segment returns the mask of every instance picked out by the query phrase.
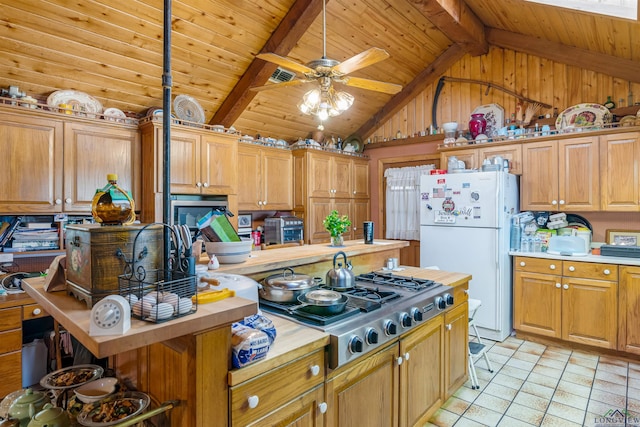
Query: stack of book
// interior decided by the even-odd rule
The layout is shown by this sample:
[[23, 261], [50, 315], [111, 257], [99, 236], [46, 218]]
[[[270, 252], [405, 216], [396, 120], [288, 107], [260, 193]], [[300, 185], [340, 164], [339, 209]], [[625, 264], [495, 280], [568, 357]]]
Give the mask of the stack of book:
[[49, 223], [34, 222], [22, 223], [20, 217], [16, 217], [17, 221], [9, 226], [7, 231], [11, 230], [10, 234], [3, 237], [2, 245], [4, 252], [20, 252], [31, 251], [54, 250], [60, 249], [60, 241], [58, 228]]

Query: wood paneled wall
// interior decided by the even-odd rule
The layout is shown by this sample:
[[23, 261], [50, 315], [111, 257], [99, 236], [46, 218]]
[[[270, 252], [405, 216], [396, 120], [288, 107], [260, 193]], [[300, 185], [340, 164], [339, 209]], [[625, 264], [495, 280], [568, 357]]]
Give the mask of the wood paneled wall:
[[[537, 56], [529, 55], [510, 50], [492, 47], [488, 54], [475, 57], [466, 55], [446, 72], [445, 76], [486, 81], [506, 88], [534, 100], [552, 105], [560, 112], [573, 105], [587, 102], [603, 104], [610, 95], [618, 107], [628, 106], [628, 94], [632, 92], [634, 102], [640, 102], [640, 84], [545, 59]], [[505, 119], [515, 112], [517, 98], [495, 88], [487, 90], [487, 85], [482, 85], [452, 82], [445, 82], [437, 107], [437, 125], [451, 121], [459, 122], [459, 129], [466, 129], [470, 113], [477, 107], [484, 104], [497, 103], [505, 109]], [[388, 139], [395, 138], [398, 130], [405, 136], [412, 135], [429, 128], [432, 122], [432, 106], [437, 80], [412, 100], [399, 112], [368, 136], [373, 140], [375, 136]], [[542, 110], [539, 114], [553, 113], [553, 111]], [[625, 101], [619, 104], [621, 98]]]

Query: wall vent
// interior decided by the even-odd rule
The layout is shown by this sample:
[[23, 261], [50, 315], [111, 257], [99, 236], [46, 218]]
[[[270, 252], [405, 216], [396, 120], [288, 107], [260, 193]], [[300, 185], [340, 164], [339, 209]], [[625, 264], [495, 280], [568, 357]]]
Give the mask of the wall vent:
[[278, 67], [269, 79], [269, 81], [275, 83], [288, 82], [294, 79], [295, 75], [296, 74], [292, 72], [279, 67]]

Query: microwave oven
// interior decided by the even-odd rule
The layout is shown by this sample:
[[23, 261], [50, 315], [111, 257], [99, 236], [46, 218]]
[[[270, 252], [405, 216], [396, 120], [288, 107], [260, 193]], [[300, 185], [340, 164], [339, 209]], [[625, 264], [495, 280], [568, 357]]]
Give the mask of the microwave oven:
[[232, 216], [234, 215], [228, 211], [228, 200], [226, 196], [209, 196], [187, 195], [171, 195], [170, 200], [170, 221], [171, 225], [178, 224], [186, 224], [189, 228], [194, 236], [198, 230], [197, 224], [200, 219], [211, 212], [215, 211]]

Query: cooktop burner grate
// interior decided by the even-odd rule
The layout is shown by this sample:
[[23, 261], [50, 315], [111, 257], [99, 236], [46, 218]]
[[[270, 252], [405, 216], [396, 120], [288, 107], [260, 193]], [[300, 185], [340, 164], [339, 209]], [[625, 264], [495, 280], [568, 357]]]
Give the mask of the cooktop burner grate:
[[323, 315], [316, 314], [305, 311], [302, 309], [296, 309], [294, 308], [300, 305], [296, 303], [286, 303], [276, 302], [260, 299], [260, 307], [265, 310], [281, 314], [313, 325], [322, 326], [326, 326], [357, 315], [361, 312], [359, 307], [351, 304], [351, 301], [348, 302], [343, 312], [335, 314]]
[[403, 276], [397, 276], [391, 273], [386, 274], [382, 273], [372, 272], [370, 273], [366, 273], [356, 276], [356, 281], [360, 281], [362, 282], [380, 286], [391, 286], [408, 290], [417, 291], [421, 291], [428, 288], [442, 285], [432, 280]]

